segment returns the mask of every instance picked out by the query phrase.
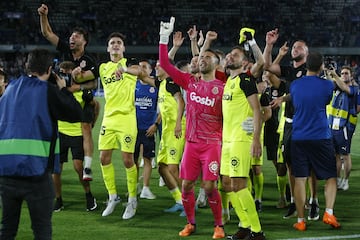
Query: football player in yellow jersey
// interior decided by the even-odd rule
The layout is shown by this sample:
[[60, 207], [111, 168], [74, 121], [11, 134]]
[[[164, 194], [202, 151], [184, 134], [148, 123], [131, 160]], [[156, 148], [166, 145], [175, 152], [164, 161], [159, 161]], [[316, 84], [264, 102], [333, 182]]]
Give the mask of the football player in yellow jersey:
[[[80, 183], [81, 183], [84, 189], [86, 198], [86, 210], [91, 211], [95, 210], [97, 206], [96, 201], [92, 194], [90, 190], [90, 182], [83, 180], [83, 173], [84, 165], [83, 167], [84, 157], [83, 136], [81, 124], [80, 122], [76, 123], [72, 123], [63, 121], [58, 121], [59, 134], [60, 150], [60, 162], [61, 164], [60, 173], [54, 173], [52, 174], [54, 184], [56, 200], [55, 199], [54, 210], [56, 212], [60, 211], [64, 208], [62, 199], [62, 195], [61, 172], [63, 168], [63, 163], [68, 161], [68, 152], [70, 148], [73, 160], [73, 164], [74, 168], [78, 175]], [[59, 66], [60, 74], [65, 74], [68, 78], [72, 71], [76, 67], [74, 63], [70, 61], [61, 62]], [[68, 88], [71, 88], [74, 96], [77, 101], [84, 107], [84, 101], [82, 97], [83, 92], [81, 90], [79, 84], [73, 84]], [[85, 86], [90, 89], [94, 87], [94, 83], [92, 81], [80, 86], [84, 88]]]
[[127, 60], [123, 54], [125, 50], [124, 39], [124, 35], [115, 31], [108, 38], [108, 43], [107, 50], [110, 56], [111, 61], [101, 64], [99, 68], [99, 72], [104, 91], [105, 102], [103, 119], [99, 139], [99, 145], [101, 166], [104, 182], [109, 195], [108, 205], [101, 215], [106, 216], [112, 213], [115, 207], [120, 201], [117, 193], [115, 181], [115, 171], [112, 162], [112, 156], [113, 150], [119, 149], [119, 144], [121, 147], [122, 158], [126, 171], [128, 194], [129, 192], [128, 202], [122, 218], [129, 219], [135, 215], [137, 206], [137, 169], [134, 160], [134, 154], [137, 131], [136, 113], [135, 104], [135, 91], [137, 76], [125, 73]]
[[141, 78], [145, 81], [153, 86], [156, 86], [159, 90], [158, 104], [161, 116], [162, 131], [157, 160], [159, 168], [159, 174], [163, 179], [175, 202], [173, 206], [163, 211], [168, 212], [172, 212], [181, 211], [180, 216], [185, 216], [185, 214], [182, 202], [181, 190], [179, 188], [181, 185], [181, 181], [179, 177], [179, 164], [182, 157], [185, 141], [185, 118], [183, 117], [184, 113], [185, 103], [181, 91], [181, 89], [160, 66], [158, 61], [155, 67], [156, 73], [156, 78]]
[[[243, 48], [237, 46], [232, 49], [227, 59], [227, 67], [230, 74], [225, 85], [223, 97], [223, 141], [220, 171], [222, 183], [222, 191], [228, 192], [227, 194], [241, 222], [241, 226], [236, 234], [228, 236], [231, 239], [265, 239], [255, 206], [254, 200], [247, 186], [252, 157], [260, 157], [262, 153], [262, 149], [260, 141], [261, 125], [261, 119], [260, 106], [255, 78], [261, 73], [264, 62], [262, 54], [251, 32], [245, 32], [246, 41], [250, 46], [256, 62], [249, 70], [249, 61]], [[249, 133], [243, 129], [242, 124], [248, 118], [253, 118], [254, 129], [253, 133]]]

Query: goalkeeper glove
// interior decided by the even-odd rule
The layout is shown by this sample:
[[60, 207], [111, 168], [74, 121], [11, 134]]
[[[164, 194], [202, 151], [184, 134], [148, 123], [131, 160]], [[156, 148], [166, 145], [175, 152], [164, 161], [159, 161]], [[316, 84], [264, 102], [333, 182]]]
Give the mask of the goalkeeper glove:
[[170, 22], [165, 22], [161, 21], [160, 26], [160, 31], [159, 36], [160, 34], [160, 39], [159, 43], [162, 44], [168, 44], [170, 34], [173, 32], [175, 20], [175, 17], [171, 17], [170, 20]]

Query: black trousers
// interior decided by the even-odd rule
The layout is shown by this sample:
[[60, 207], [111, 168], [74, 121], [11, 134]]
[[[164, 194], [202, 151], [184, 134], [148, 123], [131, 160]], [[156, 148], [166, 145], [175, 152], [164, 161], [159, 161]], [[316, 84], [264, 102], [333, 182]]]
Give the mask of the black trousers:
[[2, 216], [0, 234], [0, 240], [11, 240], [15, 239], [17, 232], [20, 218], [22, 203], [26, 202], [29, 210], [31, 221], [31, 225], [35, 240], [48, 240], [52, 239], [52, 225], [51, 220], [53, 209], [53, 200], [55, 196], [51, 173], [48, 172], [42, 176], [18, 178], [14, 177], [0, 177], [0, 194], [2, 202]]

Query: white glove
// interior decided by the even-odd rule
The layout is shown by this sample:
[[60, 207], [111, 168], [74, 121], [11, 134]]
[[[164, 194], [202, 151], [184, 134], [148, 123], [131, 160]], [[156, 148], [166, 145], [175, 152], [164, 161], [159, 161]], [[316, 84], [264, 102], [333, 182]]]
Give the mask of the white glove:
[[252, 117], [248, 117], [247, 119], [243, 121], [241, 125], [242, 125], [242, 129], [248, 133], [246, 134], [250, 134], [249, 135], [253, 133], [254, 132], [253, 119]]
[[168, 44], [169, 40], [169, 37], [172, 32], [173, 32], [175, 20], [175, 17], [171, 17], [170, 20], [170, 22], [165, 22], [161, 21], [160, 26], [160, 31], [159, 36], [160, 34], [160, 39], [159, 43], [162, 44]]

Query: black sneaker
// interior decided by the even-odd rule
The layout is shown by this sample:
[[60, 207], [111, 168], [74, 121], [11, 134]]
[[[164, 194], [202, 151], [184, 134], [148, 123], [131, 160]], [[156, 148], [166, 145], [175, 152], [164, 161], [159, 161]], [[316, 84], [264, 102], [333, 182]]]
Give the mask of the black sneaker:
[[284, 219], [288, 219], [296, 216], [297, 214], [295, 203], [290, 203], [289, 206], [287, 214], [283, 216]]
[[244, 239], [249, 240], [266, 240], [265, 235], [262, 231], [261, 232], [255, 233], [256, 232], [251, 232], [250, 237]]
[[87, 193], [86, 194], [86, 206], [87, 204], [86, 210], [88, 211], [92, 211], [96, 209], [97, 207], [96, 199], [95, 199], [91, 193], [91, 192]]
[[64, 209], [62, 198], [60, 197], [61, 198], [56, 198], [54, 205], [53, 211], [55, 212], [59, 212], [60, 211], [63, 209]]
[[248, 239], [250, 237], [251, 233], [250, 229], [246, 228], [244, 228], [240, 227], [238, 231], [235, 234], [231, 235], [227, 235], [227, 239], [233, 240]]
[[315, 221], [319, 219], [319, 207], [317, 203], [312, 203], [310, 206], [308, 218], [308, 220], [312, 220]]
[[259, 213], [262, 212], [262, 202], [259, 200], [255, 200], [256, 211]]

